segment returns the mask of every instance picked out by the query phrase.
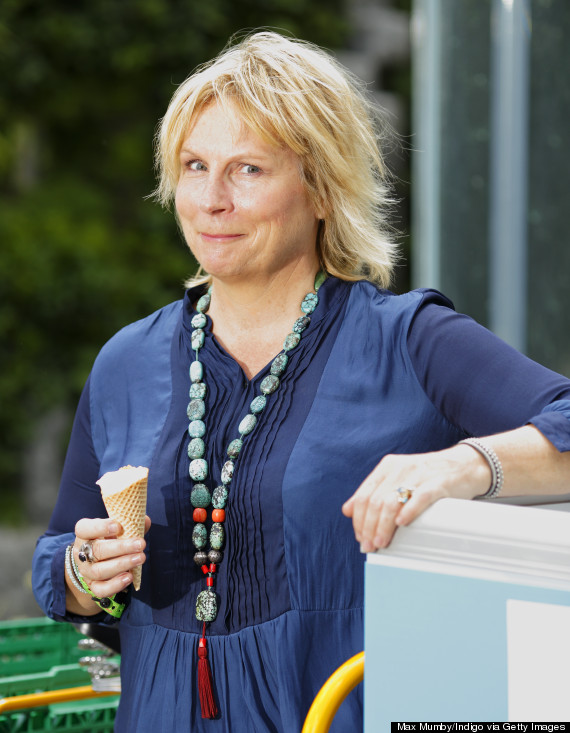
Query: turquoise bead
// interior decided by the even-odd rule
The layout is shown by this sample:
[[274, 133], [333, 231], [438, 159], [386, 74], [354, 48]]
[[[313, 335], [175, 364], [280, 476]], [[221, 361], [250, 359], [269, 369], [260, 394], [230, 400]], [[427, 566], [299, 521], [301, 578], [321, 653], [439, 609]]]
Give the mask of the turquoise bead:
[[302, 316], [296, 320], [293, 326], [292, 331], [296, 333], [302, 333], [309, 325], [311, 320], [309, 316]]
[[221, 473], [221, 477], [222, 483], [227, 484], [231, 482], [233, 476], [234, 468], [234, 462], [230, 460], [225, 462], [222, 468]]
[[314, 291], [318, 291], [321, 286], [324, 282], [327, 279], [328, 275], [324, 270], [320, 270], [317, 274], [315, 278], [314, 285]]
[[191, 461], [189, 468], [189, 474], [193, 481], [203, 481], [207, 477], [208, 473], [208, 468], [207, 461], [203, 459], [196, 459]]
[[195, 438], [190, 441], [188, 448], [188, 457], [191, 459], [196, 459], [201, 458], [204, 454], [205, 450], [205, 446], [204, 441], [200, 438]]
[[194, 399], [188, 404], [187, 411], [187, 416], [191, 421], [196, 420], [200, 420], [205, 414], [205, 405], [204, 400], [198, 399]]
[[207, 589], [200, 592], [197, 597], [196, 604], [196, 619], [202, 622], [211, 622], [216, 619], [218, 610], [218, 605], [216, 593], [209, 589]]
[[242, 435], [246, 435], [250, 433], [254, 429], [257, 422], [255, 415], [247, 414], [241, 421], [238, 427], [238, 432]]
[[266, 399], [265, 395], [260, 395], [253, 399], [250, 405], [250, 409], [252, 413], [257, 414], [263, 411], [266, 405]]
[[190, 379], [192, 383], [201, 382], [203, 377], [203, 367], [202, 363], [196, 360], [196, 361], [192, 362], [190, 366]]
[[192, 399], [204, 399], [206, 394], [207, 388], [205, 383], [201, 382], [197, 382], [192, 384], [189, 391], [189, 397]]
[[212, 506], [217, 509], [221, 509], [225, 508], [227, 501], [229, 492], [227, 487], [223, 485], [217, 486], [212, 495]]
[[191, 336], [191, 341], [192, 349], [195, 350], [202, 348], [205, 339], [205, 335], [203, 329], [197, 329], [192, 331]]
[[192, 541], [195, 548], [199, 550], [205, 547], [207, 540], [207, 530], [205, 525], [201, 523], [195, 523], [192, 534]]
[[291, 332], [293, 333], [288, 334], [285, 339], [283, 347], [286, 352], [296, 347], [299, 343], [301, 338], [299, 333]]
[[206, 485], [202, 484], [196, 484], [193, 489], [191, 493], [191, 503], [194, 508], [206, 508], [209, 506], [211, 499], [210, 493]]
[[200, 313], [202, 313], [208, 310], [211, 300], [209, 292], [201, 297], [198, 301], [196, 306], [196, 310]]
[[236, 458], [239, 454], [243, 445], [243, 441], [240, 439], [234, 439], [229, 445], [227, 451], [227, 455], [232, 458]]
[[218, 550], [222, 549], [224, 543], [225, 537], [225, 532], [223, 524], [219, 523], [213, 523], [210, 532], [210, 545], [213, 549]]
[[288, 356], [284, 353], [277, 356], [273, 361], [270, 368], [270, 374], [278, 376], [284, 372], [288, 362]]
[[207, 325], [207, 320], [206, 316], [202, 313], [198, 313], [194, 315], [191, 321], [192, 328], [203, 328]]
[[199, 438], [204, 436], [206, 431], [205, 423], [201, 420], [193, 420], [189, 425], [188, 431], [190, 438]]
[[308, 293], [303, 300], [301, 304], [301, 309], [304, 313], [308, 314], [312, 313], [315, 309], [318, 303], [318, 296], [314, 293]]
[[266, 395], [273, 393], [279, 386], [279, 380], [277, 376], [273, 375], [269, 375], [263, 379], [260, 385], [260, 391]]

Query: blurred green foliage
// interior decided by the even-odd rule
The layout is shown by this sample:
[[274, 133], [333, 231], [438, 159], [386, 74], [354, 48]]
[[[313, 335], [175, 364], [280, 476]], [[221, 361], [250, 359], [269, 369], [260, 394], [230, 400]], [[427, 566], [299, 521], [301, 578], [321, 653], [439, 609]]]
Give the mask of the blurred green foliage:
[[24, 452], [35, 419], [56, 404], [74, 405], [98, 349], [119, 327], [181, 296], [183, 281], [195, 268], [170, 214], [144, 198], [153, 190], [152, 142], [155, 126], [175, 89], [196, 65], [217, 54], [235, 32], [262, 26], [282, 29], [332, 49], [340, 46], [347, 31], [342, 0], [207, 0], [92, 0], [88, 3], [59, 0], [4, 0], [0, 6], [0, 255], [0, 484], [2, 497], [19, 486]]

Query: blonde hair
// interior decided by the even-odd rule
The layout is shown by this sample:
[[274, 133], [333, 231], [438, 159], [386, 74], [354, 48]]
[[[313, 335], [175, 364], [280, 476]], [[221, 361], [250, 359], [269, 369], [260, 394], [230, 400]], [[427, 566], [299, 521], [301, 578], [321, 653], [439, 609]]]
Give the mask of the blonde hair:
[[[174, 200], [180, 173], [180, 149], [198, 115], [208, 104], [215, 102], [237, 111], [244, 123], [265, 141], [289, 147], [299, 157], [304, 185], [316, 211], [324, 212], [317, 239], [317, 247], [322, 266], [331, 274], [345, 280], [368, 279], [384, 287], [388, 286], [397, 256], [387, 216], [392, 201], [387, 184], [389, 177], [379, 144], [382, 134], [377, 108], [368, 100], [361, 83], [327, 53], [310, 43], [285, 37], [274, 32], [264, 31], [252, 34], [236, 45], [227, 47], [218, 57], [200, 67], [178, 87], [160, 124], [156, 139], [156, 161], [159, 177], [155, 198], [166, 207]], [[205, 280], [198, 276], [185, 284], [189, 286]]]

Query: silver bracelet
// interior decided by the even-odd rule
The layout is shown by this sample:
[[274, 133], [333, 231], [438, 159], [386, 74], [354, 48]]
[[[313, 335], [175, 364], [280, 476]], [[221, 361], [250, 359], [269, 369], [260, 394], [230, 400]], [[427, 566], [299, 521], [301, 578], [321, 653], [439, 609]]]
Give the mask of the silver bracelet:
[[459, 441], [459, 444], [464, 444], [468, 445], [480, 453], [485, 459], [491, 471], [492, 479], [489, 489], [483, 494], [477, 496], [476, 498], [494, 498], [498, 496], [502, 489], [504, 481], [504, 476], [501, 462], [493, 449], [486, 445], [476, 438], [469, 438]]
[[73, 553], [73, 545], [69, 545], [66, 549], [65, 558], [65, 565], [67, 572], [68, 577], [76, 589], [85, 594], [89, 593], [83, 588], [79, 582], [77, 575], [78, 571], [74, 560]]

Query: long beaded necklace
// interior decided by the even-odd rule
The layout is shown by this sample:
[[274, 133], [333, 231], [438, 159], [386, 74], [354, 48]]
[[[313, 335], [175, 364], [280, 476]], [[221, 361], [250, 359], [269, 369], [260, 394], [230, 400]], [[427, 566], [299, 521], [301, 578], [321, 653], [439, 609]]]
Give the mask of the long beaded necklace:
[[[198, 648], [198, 686], [202, 718], [214, 718], [218, 711], [214, 700], [212, 676], [208, 661], [206, 637], [206, 625], [216, 619], [218, 611], [218, 599], [213, 586], [218, 565], [222, 562], [225, 539], [224, 523], [230, 487], [236, 463], [242, 449], [244, 440], [255, 428], [267, 402], [267, 397], [277, 391], [280, 385], [280, 378], [287, 366], [289, 359], [288, 353], [299, 344], [302, 334], [310, 323], [310, 315], [318, 304], [318, 290], [327, 277], [325, 272], [319, 270], [314, 283], [314, 291], [305, 296], [300, 306], [302, 314], [294, 323], [291, 332], [285, 338], [282, 351], [273, 359], [268, 373], [260, 383], [260, 394], [254, 398], [250, 404], [248, 413], [240, 421], [238, 427], [238, 437], [232, 440], [227, 449], [228, 458], [221, 468], [221, 483], [211, 493], [205, 482], [210, 471], [205, 456], [206, 448], [204, 439], [206, 432], [205, 418], [207, 389], [203, 364], [198, 357], [205, 340], [206, 315], [211, 301], [212, 287], [197, 301], [196, 312], [192, 320], [191, 344], [196, 357], [190, 366], [190, 400], [187, 410], [189, 425], [188, 455], [190, 459], [189, 474], [193, 484], [191, 499], [194, 525], [192, 539], [195, 549], [194, 560], [206, 577], [206, 588], [199, 593], [196, 600], [196, 617], [202, 624], [202, 633]], [[208, 538], [206, 522], [210, 505], [212, 522]]]

